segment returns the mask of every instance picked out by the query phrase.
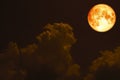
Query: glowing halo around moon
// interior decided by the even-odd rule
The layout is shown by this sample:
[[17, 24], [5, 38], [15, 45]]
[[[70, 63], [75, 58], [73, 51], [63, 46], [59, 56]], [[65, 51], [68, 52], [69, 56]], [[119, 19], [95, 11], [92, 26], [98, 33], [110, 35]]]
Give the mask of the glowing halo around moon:
[[113, 8], [105, 4], [98, 4], [94, 6], [90, 9], [90, 10], [88, 14], [88, 22], [92, 29], [98, 32], [105, 32], [110, 30], [114, 25], [116, 21], [116, 16], [115, 11], [112, 9]]

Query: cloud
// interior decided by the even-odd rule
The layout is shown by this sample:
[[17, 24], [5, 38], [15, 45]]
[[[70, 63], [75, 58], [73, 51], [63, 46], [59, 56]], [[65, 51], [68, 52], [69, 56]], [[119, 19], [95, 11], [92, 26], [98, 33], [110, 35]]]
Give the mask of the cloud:
[[[80, 67], [79, 65], [74, 63], [72, 59], [72, 57], [70, 53], [71, 46], [76, 42], [76, 38], [74, 36], [73, 30], [71, 26], [69, 24], [61, 23], [56, 23], [52, 24], [49, 24], [44, 27], [44, 31], [37, 36], [36, 35], [37, 42], [35, 43], [30, 44], [23, 48], [19, 48], [16, 43], [11, 43], [7, 51], [5, 52], [8, 54], [4, 54], [6, 58], [4, 59], [6, 60], [5, 65], [1, 64], [4, 66], [8, 65], [10, 63], [14, 68], [15, 69], [8, 67], [4, 69], [8, 71], [6, 72], [10, 72], [9, 76], [13, 75], [14, 76], [13, 79], [17, 74], [18, 76], [18, 72], [22, 75], [21, 78], [23, 78], [25, 80], [62, 80], [78, 80], [80, 76]], [[9, 58], [6, 57], [8, 56]]]
[[[53, 71], [54, 74], [52, 74], [57, 76], [57, 79], [62, 79], [66, 78], [67, 73], [69, 69], [69, 67], [73, 66], [74, 64], [72, 60], [72, 55], [71, 57], [70, 50], [71, 46], [75, 43], [76, 40], [73, 33], [72, 28], [70, 25], [62, 23], [54, 23], [53, 25], [49, 24], [44, 27], [45, 31], [41, 33], [36, 37], [38, 41], [37, 46], [35, 51], [31, 57], [33, 59], [28, 59], [33, 61], [29, 61], [30, 63], [33, 62], [32, 67], [33, 68], [34, 66], [37, 70], [38, 69], [43, 66], [48, 66], [46, 67]], [[73, 76], [79, 77], [79, 73], [77, 72], [78, 71], [71, 73], [72, 74], [68, 77]], [[73, 71], [75, 69], [79, 71], [80, 68], [79, 65], [76, 64], [77, 67], [73, 67]], [[35, 60], [36, 63], [35, 64], [33, 60]], [[33, 55], [36, 55], [34, 58]], [[39, 68], [35, 67], [38, 66], [39, 66]]]
[[118, 48], [114, 49], [114, 51], [107, 50], [103, 51], [101, 51], [101, 56], [96, 59], [92, 62], [92, 64], [89, 69], [89, 73], [87, 75], [84, 79], [85, 80], [119, 80], [120, 79], [119, 75], [120, 77], [119, 73], [120, 75], [120, 62], [119, 64], [120, 60], [120, 47], [116, 47]]
[[25, 72], [21, 67], [20, 63], [19, 50], [17, 44], [13, 42], [10, 42], [9, 46], [8, 44], [8, 49], [6, 49], [6, 51], [4, 53], [0, 54], [0, 79], [3, 80], [14, 80], [21, 79], [22, 80], [25, 76], [26, 73]]

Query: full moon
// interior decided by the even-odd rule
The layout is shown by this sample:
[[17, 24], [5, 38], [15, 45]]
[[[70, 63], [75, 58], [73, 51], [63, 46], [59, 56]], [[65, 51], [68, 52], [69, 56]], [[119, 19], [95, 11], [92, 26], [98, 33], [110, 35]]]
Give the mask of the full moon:
[[105, 32], [110, 30], [114, 25], [116, 21], [116, 16], [115, 11], [112, 9], [113, 8], [108, 5], [104, 4], [98, 4], [94, 6], [93, 6], [90, 10], [88, 14], [88, 22], [92, 29], [98, 32]]

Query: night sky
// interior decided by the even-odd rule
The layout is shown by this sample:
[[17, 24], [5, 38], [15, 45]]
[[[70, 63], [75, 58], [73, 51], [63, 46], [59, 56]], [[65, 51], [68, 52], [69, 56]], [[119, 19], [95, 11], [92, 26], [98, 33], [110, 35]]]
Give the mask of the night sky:
[[[3, 20], [2, 25], [0, 28], [0, 51], [2, 52], [7, 46], [10, 41], [14, 41], [19, 45], [17, 46], [23, 47], [36, 41], [35, 37], [42, 31], [44, 26], [49, 23], [57, 23], [61, 22], [70, 24], [73, 28], [74, 30], [74, 34], [77, 40], [77, 42], [73, 45], [72, 50], [72, 55], [76, 63], [80, 64], [80, 66], [85, 67], [91, 63], [89, 62], [98, 56], [99, 56], [99, 52], [102, 50], [111, 50], [119, 46], [120, 46], [120, 26], [119, 28], [120, 23], [119, 18], [120, 20], [120, 15], [119, 17], [120, 11], [120, 1], [118, 0], [4, 0], [3, 3], [3, 11], [0, 11], [3, 13], [2, 18], [3, 16], [2, 22]], [[115, 24], [113, 28], [110, 31], [102, 33], [97, 32], [91, 29], [88, 23], [87, 18], [88, 13], [91, 7], [98, 3], [102, 3], [110, 5], [115, 10], [117, 19]]]

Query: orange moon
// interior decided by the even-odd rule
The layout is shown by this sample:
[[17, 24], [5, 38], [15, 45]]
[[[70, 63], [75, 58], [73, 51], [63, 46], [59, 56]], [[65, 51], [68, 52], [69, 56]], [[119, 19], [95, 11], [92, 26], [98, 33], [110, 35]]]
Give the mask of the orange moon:
[[92, 29], [98, 32], [105, 32], [110, 30], [114, 25], [116, 21], [116, 16], [115, 11], [112, 9], [113, 8], [108, 5], [104, 4], [98, 4], [94, 6], [93, 6], [90, 10], [88, 14], [88, 22]]

